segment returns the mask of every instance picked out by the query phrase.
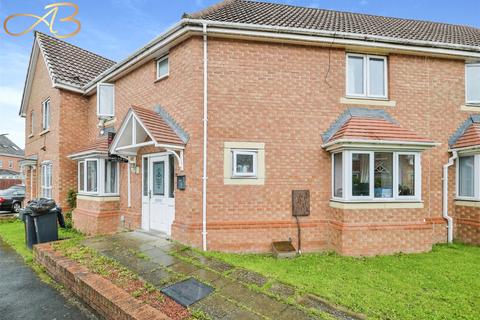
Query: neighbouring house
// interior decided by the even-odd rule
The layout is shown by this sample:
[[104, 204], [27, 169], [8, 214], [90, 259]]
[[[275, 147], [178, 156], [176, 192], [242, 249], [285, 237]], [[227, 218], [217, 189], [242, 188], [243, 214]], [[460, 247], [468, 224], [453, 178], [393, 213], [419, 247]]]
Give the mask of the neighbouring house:
[[8, 138], [6, 134], [0, 134], [0, 190], [5, 189], [13, 185], [18, 184], [22, 184], [23, 177], [21, 172], [20, 163], [24, 156], [24, 151]]
[[227, 0], [201, 11], [184, 15], [177, 24], [125, 59], [117, 63], [36, 31], [20, 114], [26, 118], [26, 177], [31, 196], [51, 197], [65, 206], [66, 192], [72, 188], [78, 190], [77, 206], [73, 214], [75, 227], [88, 234], [110, 233], [125, 229], [140, 229], [164, 233], [175, 240], [204, 249], [243, 252], [266, 252], [274, 241], [291, 240], [296, 247], [300, 234], [302, 251], [333, 250], [346, 255], [369, 255], [429, 251], [434, 244], [453, 240], [480, 244], [480, 30], [472, 27], [333, 11], [243, 0]]

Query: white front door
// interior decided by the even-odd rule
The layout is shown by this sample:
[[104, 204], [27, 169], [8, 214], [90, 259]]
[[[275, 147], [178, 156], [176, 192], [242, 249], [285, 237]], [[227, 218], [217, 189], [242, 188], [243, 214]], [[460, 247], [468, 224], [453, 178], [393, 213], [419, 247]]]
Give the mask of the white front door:
[[142, 228], [148, 230], [159, 231], [171, 236], [171, 226], [173, 222], [175, 213], [175, 207], [173, 177], [174, 170], [173, 166], [173, 162], [168, 155], [154, 155], [156, 156], [144, 157], [142, 166], [143, 170], [142, 211]]

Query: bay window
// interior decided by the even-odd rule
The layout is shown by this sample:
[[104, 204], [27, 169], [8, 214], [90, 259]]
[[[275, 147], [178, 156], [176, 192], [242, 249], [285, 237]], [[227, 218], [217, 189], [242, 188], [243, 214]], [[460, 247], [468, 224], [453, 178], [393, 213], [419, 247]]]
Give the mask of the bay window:
[[78, 163], [78, 189], [80, 194], [101, 195], [118, 195], [119, 191], [118, 185], [119, 175], [119, 162], [107, 159], [95, 158], [93, 159], [87, 159], [83, 160]]
[[332, 154], [332, 175], [333, 179], [332, 186], [332, 193], [333, 199], [349, 201], [385, 201], [420, 200], [421, 189], [420, 168], [420, 154], [416, 152], [359, 151], [348, 150]]
[[371, 98], [387, 98], [388, 85], [387, 76], [387, 58], [384, 56], [379, 56], [360, 54], [347, 54], [346, 85], [347, 96]]
[[477, 176], [479, 171], [480, 159], [480, 155], [470, 155], [466, 156], [460, 156], [457, 161], [456, 166], [457, 173], [456, 186], [456, 192], [457, 198], [461, 199], [470, 200], [480, 200], [480, 189], [478, 185], [480, 181]]

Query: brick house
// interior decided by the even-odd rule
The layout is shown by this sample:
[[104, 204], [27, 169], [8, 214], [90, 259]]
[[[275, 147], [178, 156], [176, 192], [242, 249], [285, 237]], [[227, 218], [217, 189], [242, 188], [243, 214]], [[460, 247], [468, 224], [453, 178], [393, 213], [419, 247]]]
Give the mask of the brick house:
[[[126, 228], [161, 232], [181, 242], [211, 250], [254, 252], [269, 251], [272, 241], [291, 239], [296, 246], [299, 234], [303, 251], [333, 250], [346, 255], [368, 255], [427, 251], [435, 244], [453, 239], [480, 244], [480, 162], [480, 30], [471, 27], [340, 12], [242, 0], [228, 0], [193, 14], [187, 14], [174, 26], [118, 64], [44, 34], [36, 33], [20, 114], [26, 118], [27, 130], [48, 100], [51, 132], [33, 132], [26, 142], [26, 154], [32, 159], [25, 175], [32, 180], [32, 195], [52, 196], [64, 206], [66, 190], [74, 187], [79, 193], [73, 216], [75, 227], [88, 234], [109, 233]], [[308, 216], [291, 216], [298, 204]]]
[[24, 151], [8, 138], [6, 134], [0, 134], [0, 190], [7, 188], [12, 185], [17, 184], [21, 184], [23, 177], [21, 173], [20, 164], [21, 161], [24, 157]]

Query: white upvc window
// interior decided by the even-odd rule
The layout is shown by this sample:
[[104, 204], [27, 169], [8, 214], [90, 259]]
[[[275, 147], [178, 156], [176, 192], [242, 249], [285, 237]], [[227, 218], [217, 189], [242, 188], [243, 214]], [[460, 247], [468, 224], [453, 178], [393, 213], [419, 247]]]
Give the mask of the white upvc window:
[[95, 195], [105, 196], [110, 195], [119, 195], [119, 162], [106, 159], [96, 158], [82, 160], [78, 164], [78, 190], [80, 194]]
[[46, 99], [42, 104], [42, 130], [48, 130], [50, 126], [50, 99]]
[[0, 168], [4, 167], [3, 166], [3, 160], [0, 160]]
[[34, 133], [35, 114], [34, 111], [32, 111], [30, 117], [30, 135], [33, 135]]
[[232, 151], [232, 177], [257, 177], [257, 151], [253, 150], [241, 150], [237, 149]]
[[41, 194], [43, 198], [51, 199], [52, 197], [52, 163], [43, 163], [41, 167]]
[[352, 97], [375, 98], [386, 99], [388, 96], [388, 76], [387, 57], [383, 56], [347, 53], [346, 72], [346, 95]]
[[169, 59], [168, 55], [157, 60], [156, 65], [157, 76], [157, 80], [167, 77], [169, 74]]
[[456, 163], [456, 198], [464, 200], [480, 200], [480, 178], [478, 177], [478, 173], [480, 169], [480, 155], [475, 155], [460, 156], [457, 160]]
[[98, 83], [97, 86], [97, 117], [103, 117], [110, 118], [115, 116], [115, 85], [107, 83]]
[[421, 173], [420, 154], [416, 152], [365, 151], [347, 150], [332, 154], [332, 197], [334, 200], [347, 201], [367, 201], [371, 202], [390, 201], [421, 201]]
[[465, 84], [466, 104], [480, 104], [480, 63], [473, 64], [466, 64], [465, 71]]

